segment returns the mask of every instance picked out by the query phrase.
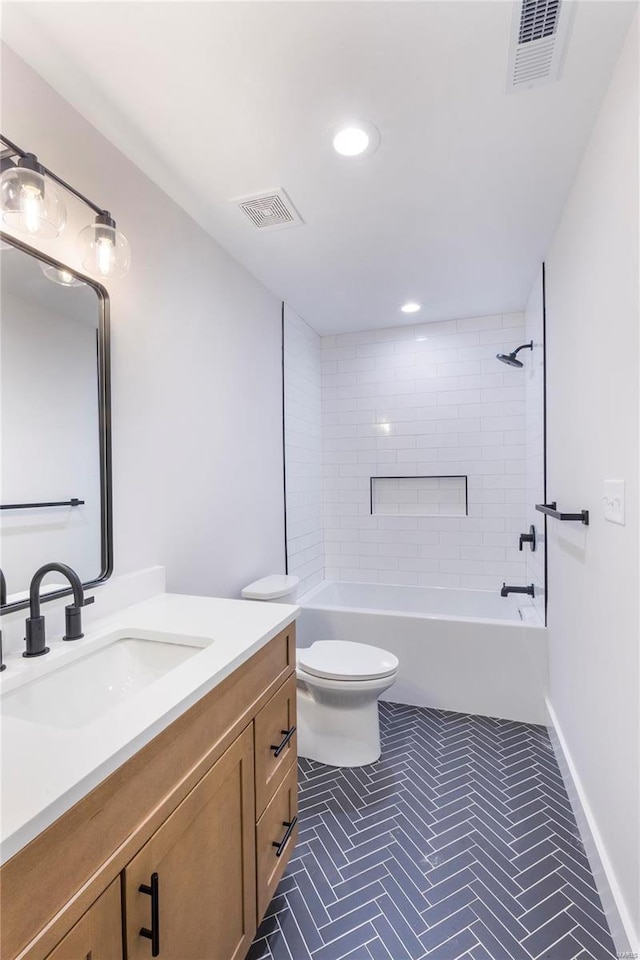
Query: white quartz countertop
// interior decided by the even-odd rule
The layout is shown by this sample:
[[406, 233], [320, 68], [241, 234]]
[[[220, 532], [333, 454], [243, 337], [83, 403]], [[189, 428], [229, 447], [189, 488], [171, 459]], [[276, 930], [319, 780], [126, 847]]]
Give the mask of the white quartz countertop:
[[[0, 674], [1, 751], [0, 864], [5, 862], [245, 661], [295, 619], [299, 608], [294, 605], [163, 594], [93, 623], [83, 639], [72, 643], [47, 639], [52, 652], [41, 658], [28, 660], [17, 655], [7, 658], [7, 670]], [[40, 677], [94, 649], [98, 651], [115, 631], [122, 636], [148, 634], [152, 640], [154, 633], [196, 638], [201, 649], [193, 656], [110, 711], [79, 727], [54, 726], [5, 714], [2, 708], [4, 697], [28, 681]]]

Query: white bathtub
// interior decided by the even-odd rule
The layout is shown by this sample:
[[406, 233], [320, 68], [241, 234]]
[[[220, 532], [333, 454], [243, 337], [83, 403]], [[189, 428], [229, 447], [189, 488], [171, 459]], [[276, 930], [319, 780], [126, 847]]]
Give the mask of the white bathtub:
[[546, 633], [529, 598], [513, 595], [503, 599], [497, 591], [397, 586], [325, 581], [300, 598], [301, 613], [298, 620], [298, 645], [307, 646], [320, 639], [340, 639], [373, 644], [393, 652], [400, 660], [399, 676], [384, 698], [397, 702], [536, 723], [546, 723], [544, 702], [547, 691], [547, 664]]

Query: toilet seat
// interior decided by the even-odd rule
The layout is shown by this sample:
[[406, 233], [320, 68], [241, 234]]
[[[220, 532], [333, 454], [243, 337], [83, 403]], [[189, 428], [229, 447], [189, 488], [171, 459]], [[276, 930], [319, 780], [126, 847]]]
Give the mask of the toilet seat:
[[392, 676], [396, 673], [399, 665], [397, 657], [387, 651], [370, 645], [344, 641], [327, 641], [315, 641], [310, 647], [298, 650], [298, 666], [305, 674], [327, 680], [348, 681], [365, 681], [376, 680]]

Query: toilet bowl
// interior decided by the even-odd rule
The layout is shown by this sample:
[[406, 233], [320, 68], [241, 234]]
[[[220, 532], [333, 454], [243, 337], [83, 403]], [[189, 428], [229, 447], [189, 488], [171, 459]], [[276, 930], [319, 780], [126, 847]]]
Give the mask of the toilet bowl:
[[[297, 736], [299, 756], [340, 767], [356, 767], [376, 762], [381, 754], [378, 699], [396, 680], [399, 660], [391, 653], [370, 645], [345, 641], [323, 640], [297, 650]], [[254, 582], [242, 590], [242, 598], [274, 602], [294, 603], [299, 578], [289, 575], [271, 575]]]
[[354, 767], [369, 764], [378, 760], [381, 754], [378, 698], [395, 682], [399, 660], [392, 654], [373, 646], [345, 641], [315, 641], [309, 648], [298, 650], [297, 663], [298, 752], [300, 756], [338, 767]]

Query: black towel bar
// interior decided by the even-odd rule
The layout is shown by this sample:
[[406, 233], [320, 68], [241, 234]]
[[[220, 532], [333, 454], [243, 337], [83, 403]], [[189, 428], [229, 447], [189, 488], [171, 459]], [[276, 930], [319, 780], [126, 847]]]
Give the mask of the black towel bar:
[[66, 501], [44, 502], [22, 503], [8, 504], [0, 505], [0, 510], [9, 510], [43, 508], [65, 506], [76, 507], [85, 503], [85, 501], [77, 498], [73, 498]]
[[554, 500], [551, 504], [536, 504], [535, 509], [540, 512], [555, 519], [563, 521], [578, 521], [585, 525], [589, 525], [589, 510], [583, 510], [577, 513], [566, 513], [562, 512], [557, 509], [557, 504]]

